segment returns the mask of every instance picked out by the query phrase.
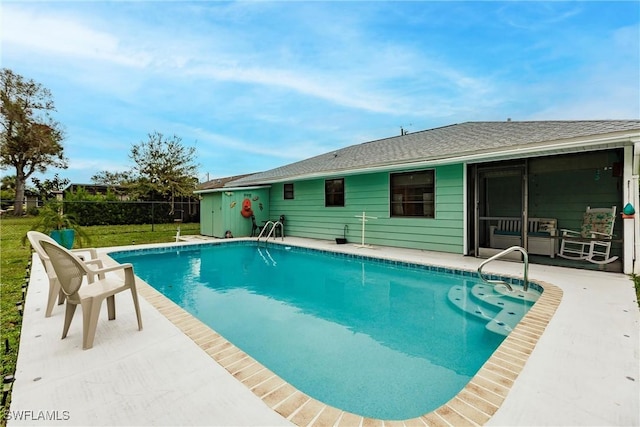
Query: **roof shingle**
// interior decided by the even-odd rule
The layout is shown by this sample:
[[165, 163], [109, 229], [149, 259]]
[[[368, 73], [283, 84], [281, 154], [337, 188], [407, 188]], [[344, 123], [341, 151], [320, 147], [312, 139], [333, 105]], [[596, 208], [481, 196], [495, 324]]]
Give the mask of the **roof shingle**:
[[569, 139], [582, 138], [629, 132], [640, 132], [640, 120], [601, 120], [597, 121], [518, 121], [496, 122], [468, 122], [357, 144], [233, 181], [226, 185], [240, 186], [266, 183], [308, 175], [354, 170], [419, 161], [438, 160], [486, 152], [498, 152], [502, 150], [531, 146], [543, 143], [563, 142]]

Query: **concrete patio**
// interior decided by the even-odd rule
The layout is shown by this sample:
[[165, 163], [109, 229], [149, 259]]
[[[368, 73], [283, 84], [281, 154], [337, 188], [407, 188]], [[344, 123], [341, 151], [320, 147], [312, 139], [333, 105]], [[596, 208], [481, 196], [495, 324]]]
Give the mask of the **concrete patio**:
[[[219, 364], [148, 301], [150, 293], [140, 290], [144, 330], [138, 331], [130, 296], [124, 293], [117, 297], [117, 320], [106, 322], [104, 313], [98, 325], [94, 348], [82, 351], [82, 321], [78, 310], [67, 339], [60, 340], [64, 309], [57, 305], [51, 318], [44, 318], [48, 284], [41, 262], [34, 257], [24, 314], [19, 355], [8, 422], [9, 426], [40, 425], [115, 426], [161, 425], [264, 426], [290, 425], [297, 419], [295, 413], [285, 418], [271, 408]], [[496, 426], [567, 425], [605, 425], [640, 426], [640, 315], [632, 281], [626, 275], [530, 264], [530, 280], [548, 282], [562, 289], [563, 295], [558, 308], [503, 403], [487, 424]], [[456, 255], [385, 247], [363, 248], [307, 239], [285, 238], [287, 244], [393, 258], [454, 268], [475, 270], [482, 260]], [[485, 271], [521, 277], [522, 264], [497, 260], [486, 267]], [[348, 425], [347, 420], [340, 420], [340, 425]], [[99, 249], [104, 254], [111, 249]]]

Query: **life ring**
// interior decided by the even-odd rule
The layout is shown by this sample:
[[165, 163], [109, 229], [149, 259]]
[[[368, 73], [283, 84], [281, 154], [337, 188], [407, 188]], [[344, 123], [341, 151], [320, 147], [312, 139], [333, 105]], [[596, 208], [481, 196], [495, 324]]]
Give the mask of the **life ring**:
[[242, 216], [246, 218], [250, 218], [253, 214], [252, 208], [251, 205], [251, 201], [249, 198], [245, 198], [242, 203], [241, 214]]

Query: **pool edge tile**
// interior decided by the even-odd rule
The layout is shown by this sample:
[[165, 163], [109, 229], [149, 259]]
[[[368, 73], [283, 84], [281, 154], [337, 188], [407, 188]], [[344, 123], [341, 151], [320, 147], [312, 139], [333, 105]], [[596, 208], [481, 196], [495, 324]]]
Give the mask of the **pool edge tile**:
[[315, 427], [331, 427], [335, 425], [340, 418], [343, 411], [331, 406], [325, 405], [324, 409], [320, 412], [316, 418], [308, 425]]
[[303, 426], [307, 426], [320, 415], [326, 405], [314, 399], [310, 398], [304, 405], [299, 408], [299, 410], [292, 415], [289, 420], [296, 425]]

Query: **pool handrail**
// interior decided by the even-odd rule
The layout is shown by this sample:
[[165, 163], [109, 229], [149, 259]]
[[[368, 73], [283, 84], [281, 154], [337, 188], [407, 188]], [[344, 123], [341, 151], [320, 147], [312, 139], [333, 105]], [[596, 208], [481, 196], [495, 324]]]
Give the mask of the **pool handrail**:
[[523, 281], [523, 289], [525, 292], [528, 291], [528, 254], [524, 248], [517, 246], [513, 246], [506, 249], [484, 261], [480, 264], [477, 270], [480, 279], [489, 284], [495, 285], [500, 284], [505, 285], [509, 291], [513, 291], [512, 286], [504, 280], [491, 280], [487, 279], [483, 276], [482, 269], [484, 266], [490, 262], [500, 258], [509, 253], [516, 251], [520, 251], [523, 255], [524, 266]]
[[265, 239], [265, 242], [274, 234], [275, 230], [278, 226], [282, 227], [282, 231], [281, 236], [282, 240], [284, 240], [284, 226], [281, 221], [275, 221], [268, 220], [265, 224], [258, 236], [257, 241], [259, 242], [261, 237], [263, 236], [265, 232], [269, 227], [270, 224], [272, 226], [271, 227]]

